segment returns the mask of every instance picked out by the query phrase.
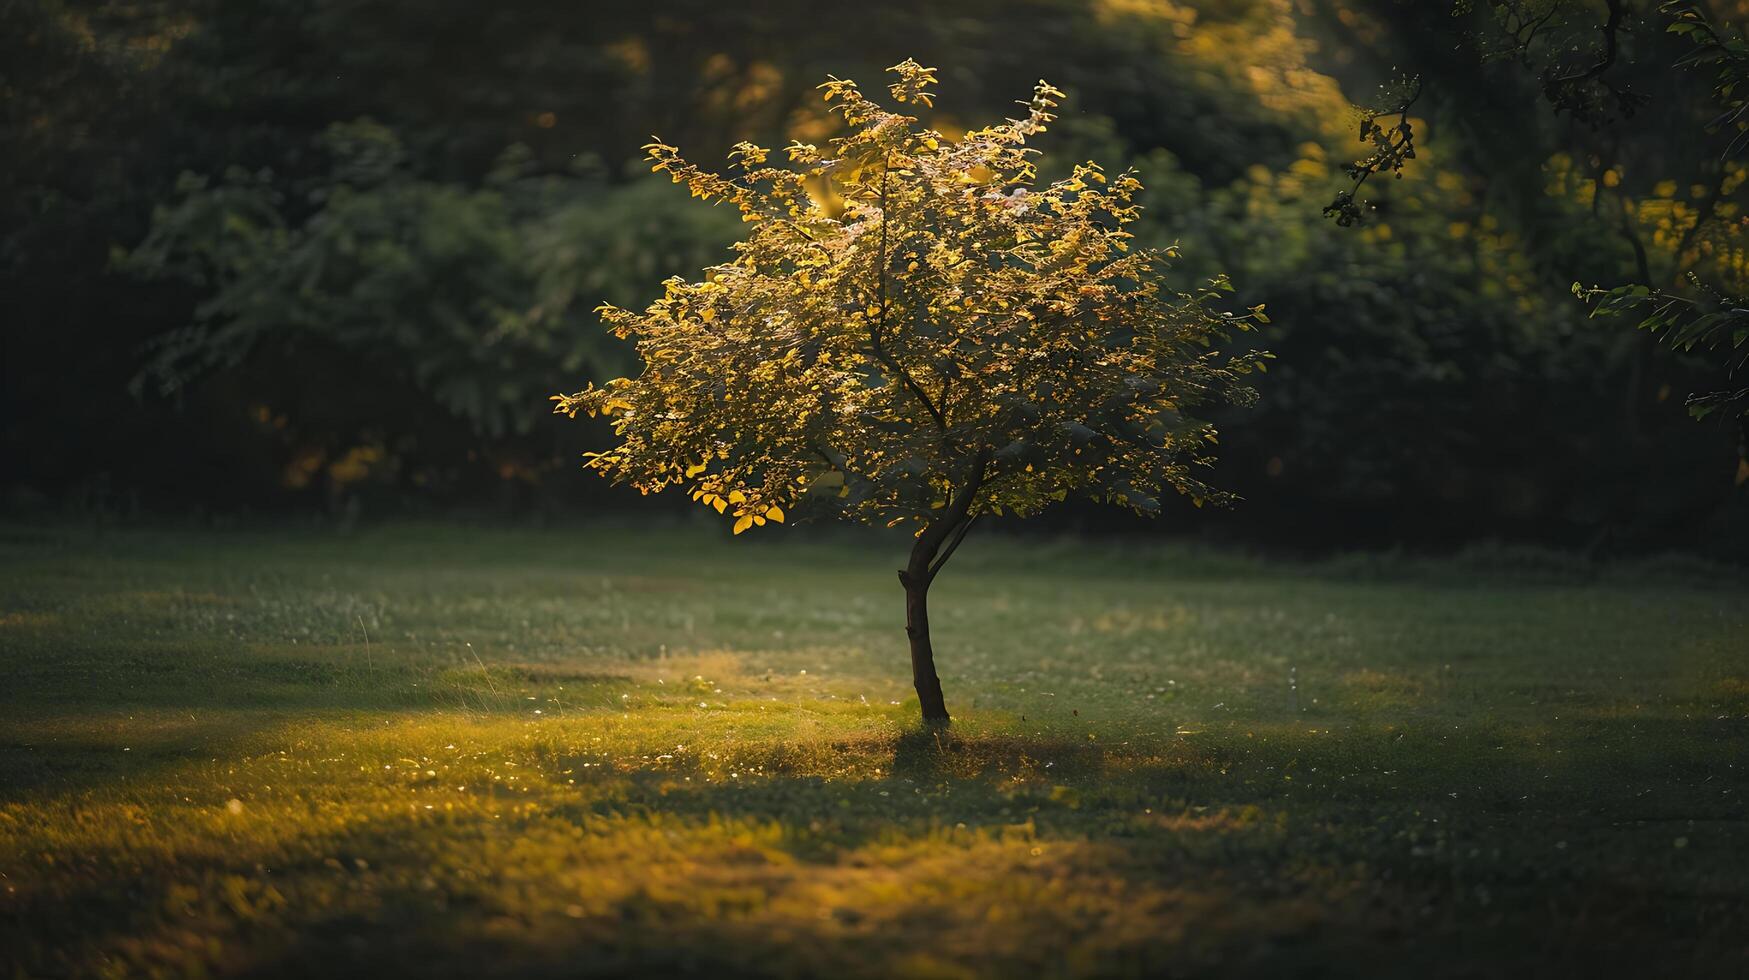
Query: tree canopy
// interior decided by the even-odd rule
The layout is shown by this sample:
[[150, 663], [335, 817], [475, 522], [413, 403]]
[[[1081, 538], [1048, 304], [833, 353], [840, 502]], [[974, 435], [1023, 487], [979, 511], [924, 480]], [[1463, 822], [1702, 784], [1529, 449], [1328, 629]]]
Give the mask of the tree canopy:
[[[619, 445], [590, 456], [590, 467], [649, 493], [677, 485], [734, 520], [735, 532], [823, 504], [859, 521], [960, 531], [981, 513], [1029, 515], [1072, 494], [1155, 514], [1165, 492], [1221, 499], [1198, 475], [1216, 440], [1214, 427], [1189, 413], [1218, 397], [1249, 399], [1244, 377], [1263, 365], [1263, 355], [1215, 350], [1225, 334], [1264, 319], [1261, 307], [1238, 316], [1211, 303], [1228, 287], [1219, 279], [1197, 293], [1167, 291], [1160, 277], [1173, 250], [1135, 247], [1127, 227], [1138, 218], [1141, 183], [1132, 171], [1109, 176], [1091, 161], [1055, 181], [1041, 182], [1027, 139], [1046, 130], [1061, 92], [1041, 81], [1021, 117], [952, 137], [868, 100], [853, 81], [832, 79], [821, 88], [850, 131], [822, 148], [798, 142], [786, 148], [787, 166], [770, 165], [768, 150], [746, 142], [734, 147], [732, 176], [703, 170], [660, 141], [647, 147], [653, 166], [706, 201], [732, 204], [750, 227], [733, 260], [713, 267], [701, 281], [668, 280], [664, 294], [640, 314], [608, 305], [599, 312], [618, 336], [635, 339], [643, 373], [555, 398], [557, 412], [612, 415]], [[935, 71], [908, 60], [892, 68], [891, 98], [907, 106], [931, 107]]]

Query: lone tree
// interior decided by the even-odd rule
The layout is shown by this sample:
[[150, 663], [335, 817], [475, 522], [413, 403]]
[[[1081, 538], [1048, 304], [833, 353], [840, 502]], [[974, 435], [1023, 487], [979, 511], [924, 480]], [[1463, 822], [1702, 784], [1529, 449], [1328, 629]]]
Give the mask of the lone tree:
[[[926, 722], [949, 720], [929, 641], [928, 587], [982, 514], [1029, 516], [1074, 494], [1154, 515], [1169, 489], [1203, 502], [1226, 499], [1192, 474], [1210, 463], [1215, 429], [1186, 413], [1217, 398], [1246, 401], [1255, 396], [1242, 382], [1268, 355], [1213, 350], [1228, 331], [1267, 321], [1260, 306], [1238, 315], [1212, 305], [1230, 286], [1220, 277], [1194, 293], [1166, 292], [1159, 278], [1174, 249], [1133, 249], [1125, 227], [1138, 217], [1140, 181], [1129, 171], [1110, 178], [1091, 161], [1041, 188], [1027, 139], [1045, 130], [1061, 92], [1040, 82], [1023, 117], [953, 139], [869, 101], [852, 81], [833, 78], [820, 87], [849, 130], [826, 149], [796, 142], [787, 148], [788, 166], [767, 165], [769, 150], [743, 142], [730, 153], [731, 176], [702, 170], [659, 141], [645, 148], [654, 167], [707, 201], [731, 203], [751, 227], [735, 258], [690, 283], [676, 276], [643, 314], [604, 305], [598, 312], [618, 337], [635, 339], [643, 373], [554, 398], [559, 414], [611, 415], [620, 445], [589, 456], [587, 466], [649, 494], [675, 485], [734, 521], [734, 533], [796, 515], [834, 514], [865, 523], [916, 528], [903, 582], [914, 683]], [[890, 94], [898, 103], [930, 107], [934, 71], [909, 60], [894, 67]]]

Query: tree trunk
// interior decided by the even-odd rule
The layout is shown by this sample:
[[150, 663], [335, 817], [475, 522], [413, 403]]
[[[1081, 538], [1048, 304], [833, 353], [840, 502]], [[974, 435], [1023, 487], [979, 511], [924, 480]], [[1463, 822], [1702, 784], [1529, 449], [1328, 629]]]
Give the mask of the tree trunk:
[[968, 479], [956, 494], [941, 518], [929, 525], [918, 535], [907, 565], [898, 575], [906, 593], [906, 630], [909, 640], [914, 686], [919, 698], [924, 723], [935, 726], [945, 725], [950, 721], [935, 668], [927, 612], [927, 592], [935, 577], [956, 550], [976, 518], [972, 508], [986, 478], [989, 462], [988, 452], [980, 451], [973, 461]]
[[939, 679], [935, 669], [928, 621], [927, 596], [930, 580], [927, 559], [919, 570], [915, 554], [912, 566], [900, 572], [900, 579], [905, 588], [906, 602], [906, 631], [909, 641], [914, 687], [919, 697], [923, 719], [927, 724], [944, 724], [950, 721]]

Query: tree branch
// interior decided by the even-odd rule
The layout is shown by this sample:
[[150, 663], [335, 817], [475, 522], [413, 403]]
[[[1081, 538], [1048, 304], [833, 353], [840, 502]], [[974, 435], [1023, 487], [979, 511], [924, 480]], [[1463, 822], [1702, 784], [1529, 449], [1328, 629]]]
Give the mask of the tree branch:
[[[926, 529], [914, 553], [912, 567], [907, 570], [911, 576], [921, 577], [925, 585], [933, 579], [969, 528], [968, 517], [977, 495], [983, 487], [989, 466], [989, 450], [981, 450], [973, 462], [971, 473], [967, 481], [950, 503], [945, 515]], [[957, 531], [957, 536], [946, 554], [937, 559], [943, 545]]]
[[879, 309], [876, 322], [871, 329], [871, 344], [876, 357], [912, 392], [933, 419], [939, 431], [945, 438], [948, 428], [945, 417], [924, 390], [882, 345], [889, 307], [887, 283], [888, 249], [888, 186], [890, 162], [884, 162], [879, 196], [881, 223], [878, 262], [877, 297]]
[[1572, 83], [1585, 81], [1599, 77], [1611, 68], [1616, 60], [1618, 49], [1618, 33], [1624, 13], [1624, 6], [1622, 0], [1607, 0], [1608, 16], [1601, 30], [1604, 38], [1604, 52], [1598, 61], [1588, 69], [1559, 77], [1555, 80], [1560, 83]]
[[973, 514], [961, 521], [958, 528], [944, 549], [930, 566], [928, 574], [931, 581], [936, 576], [958, 548], [972, 526], [983, 514]]

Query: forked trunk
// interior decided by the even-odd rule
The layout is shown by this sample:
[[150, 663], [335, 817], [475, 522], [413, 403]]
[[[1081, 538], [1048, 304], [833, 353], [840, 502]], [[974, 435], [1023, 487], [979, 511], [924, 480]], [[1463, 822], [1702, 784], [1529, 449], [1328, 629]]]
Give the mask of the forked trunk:
[[918, 535], [906, 568], [897, 573], [906, 593], [906, 630], [909, 640], [914, 686], [918, 695], [924, 722], [930, 725], [945, 725], [950, 721], [934, 662], [927, 611], [927, 594], [932, 581], [957, 548], [976, 518], [972, 508], [985, 479], [989, 461], [988, 453], [980, 452], [972, 462], [968, 479], [956, 494], [940, 520], [929, 525]]
[[942, 689], [935, 668], [928, 621], [927, 596], [930, 580], [927, 563], [920, 573], [913, 567], [899, 573], [906, 593], [906, 630], [909, 641], [914, 686], [919, 698], [924, 722], [932, 724], [944, 724], [951, 720], [945, 705]]

